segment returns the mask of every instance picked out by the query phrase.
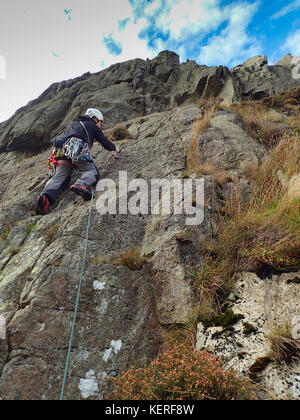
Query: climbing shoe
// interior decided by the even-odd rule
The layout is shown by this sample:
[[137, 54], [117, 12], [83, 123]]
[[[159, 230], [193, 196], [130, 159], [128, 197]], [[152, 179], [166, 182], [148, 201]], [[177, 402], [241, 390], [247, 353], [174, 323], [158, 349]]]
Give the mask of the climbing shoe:
[[82, 196], [85, 201], [87, 201], [91, 200], [92, 196], [91, 189], [81, 185], [75, 185], [75, 184], [70, 187], [71, 191], [78, 195]]
[[38, 202], [37, 214], [40, 215], [45, 215], [48, 213], [50, 205], [51, 204], [47, 196], [43, 194], [43, 195], [40, 196]]

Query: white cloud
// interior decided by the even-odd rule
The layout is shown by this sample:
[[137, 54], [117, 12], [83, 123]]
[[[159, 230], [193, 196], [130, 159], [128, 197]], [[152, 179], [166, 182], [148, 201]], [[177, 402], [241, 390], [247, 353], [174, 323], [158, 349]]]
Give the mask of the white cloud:
[[283, 45], [282, 44], [281, 51], [283, 51], [288, 52], [295, 56], [298, 55], [300, 55], [300, 29], [299, 29], [293, 33], [290, 34]]
[[300, 8], [300, 0], [294, 0], [289, 4], [285, 6], [273, 15], [272, 15], [270, 19], [277, 19], [283, 17], [292, 12], [295, 11]]
[[160, 21], [160, 25], [162, 29], [169, 28], [172, 38], [179, 40], [183, 37], [187, 38], [188, 36], [198, 34], [205, 34], [212, 30], [216, 30], [223, 20], [222, 12], [219, 6], [220, 0], [189, 0], [185, 1], [171, 0], [170, 5], [171, 6], [169, 16], [165, 19]]
[[[143, 6], [135, 0], [133, 7], [134, 14], [137, 14], [142, 17], [145, 23], [142, 36], [151, 45], [152, 49], [157, 51], [164, 45], [166, 49], [171, 47], [180, 48], [181, 44], [188, 42], [190, 36], [194, 36], [203, 37], [211, 31], [216, 30], [224, 20], [220, 6], [220, 0], [155, 0]], [[139, 21], [138, 17], [135, 21]]]
[[[261, 52], [261, 45], [255, 38], [248, 35], [247, 28], [262, 1], [251, 2], [245, 1], [234, 1], [225, 7], [221, 5], [221, 0], [154, 0], [146, 6], [141, 7], [141, 3], [134, 2], [134, 10], [138, 10], [144, 21], [142, 36], [154, 53], [167, 49], [173, 50], [180, 54], [182, 60], [188, 58], [197, 60], [202, 64], [212, 65], [219, 64], [236, 65], [242, 60]], [[227, 26], [221, 32], [217, 33], [222, 24]], [[210, 36], [207, 42], [203, 47], [204, 40]], [[139, 17], [135, 21], [140, 22]]]
[[118, 28], [118, 23], [110, 28], [110, 32], [104, 33], [104, 36], [112, 35], [113, 39], [118, 43], [122, 44], [122, 53], [117, 56], [113, 58], [112, 56], [106, 48], [101, 48], [101, 57], [103, 61], [106, 66], [114, 63], [115, 62], [121, 62], [129, 60], [135, 58], [140, 58], [144, 59], [149, 58], [153, 58], [154, 52], [149, 49], [145, 40], [139, 38], [139, 34], [143, 29], [145, 27], [146, 23], [145, 19], [141, 19], [136, 23], [132, 20], [128, 21], [126, 26], [121, 32]]
[[[5, 57], [7, 68], [7, 76], [5, 80], [0, 80], [1, 95], [6, 99], [0, 103], [0, 121], [10, 116], [15, 110], [40, 94], [52, 83], [76, 77], [89, 71], [96, 72], [115, 63], [137, 58], [154, 58], [160, 50], [168, 49], [179, 53], [182, 59], [199, 59], [201, 63], [214, 64], [217, 59], [220, 65], [237, 60], [244, 54], [254, 55], [259, 49], [259, 42], [247, 35], [247, 26], [254, 14], [257, 3], [250, 5], [254, 0], [233, 0], [229, 6], [222, 7], [221, 0], [128, 0], [90, 0], [88, 8], [82, 0], [68, 0], [68, 4], [62, 5], [60, 0], [52, 0], [45, 9], [44, 4], [35, 0], [26, 0], [20, 7], [19, 0], [11, 0], [3, 4], [0, 16], [0, 56]], [[72, 10], [70, 21], [63, 7]], [[206, 37], [210, 37], [204, 47], [200, 47]], [[221, 34], [216, 35], [222, 27]], [[104, 38], [108, 39], [105, 46]]]
[[259, 41], [255, 38], [248, 35], [247, 30], [248, 26], [259, 7], [260, 3], [258, 2], [252, 4], [244, 2], [243, 4], [239, 3], [226, 7], [223, 12], [224, 21], [228, 21], [227, 26], [222, 30], [220, 34], [210, 37], [206, 45], [201, 47], [199, 52], [198, 61], [203, 64], [210, 65], [224, 64], [232, 66], [239, 64], [246, 59], [250, 57], [261, 53], [261, 46]]

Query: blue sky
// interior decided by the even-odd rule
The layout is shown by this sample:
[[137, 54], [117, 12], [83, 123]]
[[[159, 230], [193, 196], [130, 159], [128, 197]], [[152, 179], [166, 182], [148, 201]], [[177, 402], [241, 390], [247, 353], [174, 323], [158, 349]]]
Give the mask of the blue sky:
[[230, 68], [243, 62], [254, 55], [266, 54], [271, 65], [288, 52], [294, 55], [300, 55], [300, 0], [118, 0], [90, 0], [86, 2], [79, 0], [21, 0], [11, 0], [1, 5], [0, 24], [0, 122], [8, 118], [19, 108], [38, 96], [52, 83], [76, 77], [88, 71], [96, 72], [115, 63], [137, 58], [153, 58], [162, 50], [168, 49], [178, 53], [181, 60], [192, 59], [200, 64], [213, 65], [225, 65]]

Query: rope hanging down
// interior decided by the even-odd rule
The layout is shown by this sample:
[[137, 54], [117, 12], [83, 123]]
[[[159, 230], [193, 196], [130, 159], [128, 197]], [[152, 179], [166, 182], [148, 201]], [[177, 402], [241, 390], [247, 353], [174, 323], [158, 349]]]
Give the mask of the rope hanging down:
[[65, 366], [64, 377], [60, 396], [60, 400], [63, 400], [69, 367], [71, 355], [72, 346], [76, 323], [77, 316], [79, 304], [84, 271], [86, 258], [88, 242], [89, 233], [91, 222], [92, 207], [93, 203], [94, 193], [92, 189], [92, 197], [90, 203], [88, 222], [86, 233], [85, 245], [83, 258], [80, 276], [75, 307], [73, 319], [72, 328], [69, 341], [68, 352]]

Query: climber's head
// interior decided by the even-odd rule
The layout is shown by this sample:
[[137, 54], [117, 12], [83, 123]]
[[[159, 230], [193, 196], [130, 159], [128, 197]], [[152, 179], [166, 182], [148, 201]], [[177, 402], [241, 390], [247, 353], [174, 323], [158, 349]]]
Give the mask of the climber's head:
[[86, 114], [84, 115], [88, 116], [94, 121], [96, 125], [100, 128], [103, 122], [104, 118], [103, 119], [103, 114], [98, 109], [90, 108], [86, 111]]

